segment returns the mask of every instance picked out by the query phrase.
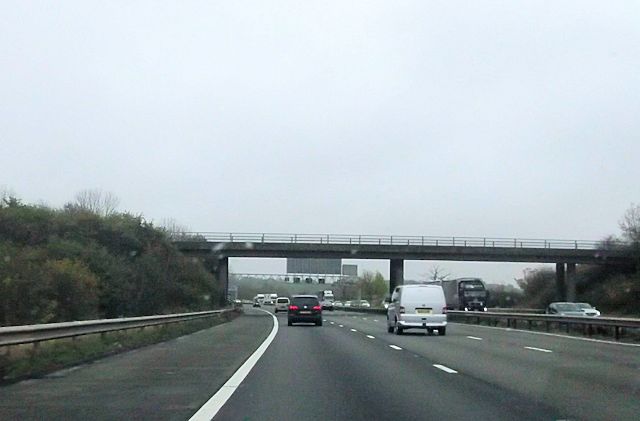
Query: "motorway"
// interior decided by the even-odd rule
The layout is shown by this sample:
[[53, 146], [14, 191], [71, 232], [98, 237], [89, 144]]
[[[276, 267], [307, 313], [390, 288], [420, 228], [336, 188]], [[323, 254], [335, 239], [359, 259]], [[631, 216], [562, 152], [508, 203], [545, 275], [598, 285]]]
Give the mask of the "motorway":
[[[279, 330], [272, 343], [231, 397], [216, 415], [215, 420], [284, 420], [306, 417], [318, 419], [381, 420], [454, 419], [531, 420], [636, 420], [640, 411], [640, 347], [471, 325], [450, 324], [446, 336], [428, 336], [420, 331], [399, 336], [387, 333], [384, 315], [336, 312], [324, 312], [324, 326], [300, 325], [287, 327], [286, 314], [278, 314]], [[246, 314], [229, 323], [175, 340], [111, 357], [40, 379], [27, 381], [0, 388], [0, 419], [157, 419], [186, 420], [206, 402], [270, 333], [273, 323], [269, 313], [245, 307]]]

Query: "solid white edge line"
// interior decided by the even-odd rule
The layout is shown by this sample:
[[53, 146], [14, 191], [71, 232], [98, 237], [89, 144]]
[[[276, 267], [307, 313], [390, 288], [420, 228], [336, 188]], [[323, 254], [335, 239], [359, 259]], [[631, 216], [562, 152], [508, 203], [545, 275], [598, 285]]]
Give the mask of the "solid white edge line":
[[274, 325], [271, 332], [259, 347], [253, 353], [214, 395], [188, 420], [190, 421], [210, 421], [219, 411], [236, 390], [265, 352], [274, 339], [278, 331], [278, 321], [274, 314], [264, 310], [258, 309], [272, 316]]
[[394, 345], [389, 345], [390, 348], [397, 350], [402, 350], [402, 348], [398, 346]]
[[526, 349], [543, 352], [550, 353], [554, 352], [551, 350], [541, 348], [526, 346], [524, 348]]
[[472, 336], [466, 336], [467, 338], [475, 340], [483, 340], [483, 338]]
[[442, 365], [438, 364], [433, 364], [433, 366], [441, 370], [451, 374], [455, 374], [459, 373], [457, 371]]
[[613, 341], [597, 339], [572, 336], [550, 333], [525, 330], [517, 329], [496, 327], [492, 326], [476, 325], [462, 323], [452, 322], [447, 322], [449, 323], [464, 326], [469, 326], [508, 331], [542, 335], [563, 338], [592, 342], [609, 344], [616, 345], [636, 347], [640, 347], [640, 344], [634, 344], [630, 343]]

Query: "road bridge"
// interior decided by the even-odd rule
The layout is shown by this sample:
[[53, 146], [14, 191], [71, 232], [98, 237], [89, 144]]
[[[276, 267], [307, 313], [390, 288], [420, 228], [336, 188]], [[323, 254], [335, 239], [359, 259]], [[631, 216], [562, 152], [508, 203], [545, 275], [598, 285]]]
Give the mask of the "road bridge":
[[386, 259], [390, 261], [390, 290], [403, 283], [404, 260], [443, 260], [460, 261], [550, 263], [556, 264], [556, 280], [559, 300], [573, 301], [575, 297], [575, 273], [577, 264], [626, 266], [632, 268], [635, 264], [631, 251], [626, 243], [578, 240], [523, 239], [515, 238], [463, 237], [406, 236], [378, 235], [230, 233], [201, 232], [197, 233], [186, 233], [174, 238], [174, 243], [184, 254], [209, 259], [212, 270], [225, 292], [228, 287], [228, 257], [292, 258]]

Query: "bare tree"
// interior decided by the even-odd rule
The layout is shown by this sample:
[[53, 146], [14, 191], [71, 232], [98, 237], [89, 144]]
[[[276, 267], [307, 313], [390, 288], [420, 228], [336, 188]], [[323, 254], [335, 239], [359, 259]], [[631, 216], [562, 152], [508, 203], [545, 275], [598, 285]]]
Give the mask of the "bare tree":
[[451, 273], [447, 271], [439, 265], [435, 264], [429, 270], [427, 274], [423, 274], [428, 280], [435, 281], [441, 281], [446, 279], [450, 277]]
[[634, 242], [640, 242], [640, 205], [632, 204], [630, 208], [627, 210], [622, 218], [619, 222], [619, 226], [623, 233], [623, 236], [628, 240]]
[[20, 204], [20, 201], [13, 190], [4, 185], [0, 186], [0, 207], [7, 206], [14, 206]]
[[112, 192], [103, 192], [97, 189], [93, 189], [89, 190], [83, 190], [76, 194], [74, 207], [100, 215], [106, 216], [111, 215], [116, 212], [117, 207], [119, 204], [119, 200]]
[[188, 227], [180, 224], [173, 218], [165, 218], [160, 222], [160, 226], [167, 234], [171, 238], [176, 239], [180, 239], [188, 237], [188, 232], [190, 231]]

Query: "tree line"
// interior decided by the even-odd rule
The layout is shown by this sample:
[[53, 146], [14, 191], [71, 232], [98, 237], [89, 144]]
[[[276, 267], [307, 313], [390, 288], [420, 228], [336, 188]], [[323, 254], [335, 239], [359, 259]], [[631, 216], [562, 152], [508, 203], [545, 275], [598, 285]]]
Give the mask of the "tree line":
[[0, 199], [0, 326], [157, 314], [209, 309], [221, 299], [212, 276], [201, 263], [185, 257], [172, 245], [167, 231], [148, 222], [140, 215], [116, 211], [117, 201], [114, 196], [93, 191], [79, 193], [75, 200], [58, 209], [42, 205], [25, 204], [13, 195], [4, 194]]
[[[632, 205], [619, 221], [621, 236], [610, 236], [604, 239], [601, 243], [631, 249], [635, 258], [635, 268], [627, 268], [608, 265], [577, 265], [575, 278], [576, 284], [576, 302], [587, 302], [608, 313], [624, 315], [639, 315], [640, 293], [640, 205]], [[544, 308], [550, 303], [557, 300], [556, 283], [556, 275], [554, 269], [545, 268], [533, 272], [525, 278], [516, 280], [520, 290], [498, 285], [491, 285], [491, 306], [509, 307]]]

